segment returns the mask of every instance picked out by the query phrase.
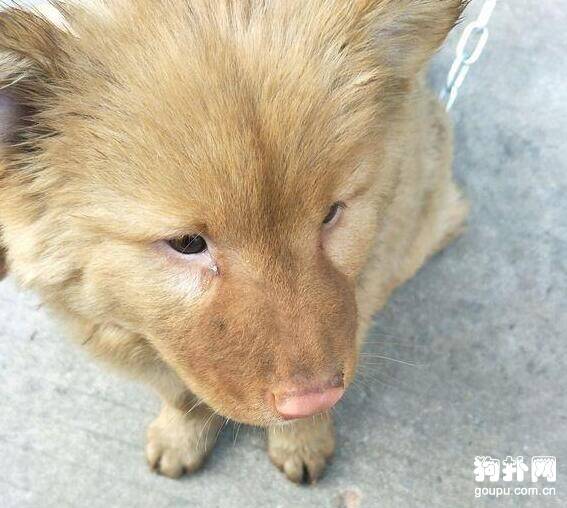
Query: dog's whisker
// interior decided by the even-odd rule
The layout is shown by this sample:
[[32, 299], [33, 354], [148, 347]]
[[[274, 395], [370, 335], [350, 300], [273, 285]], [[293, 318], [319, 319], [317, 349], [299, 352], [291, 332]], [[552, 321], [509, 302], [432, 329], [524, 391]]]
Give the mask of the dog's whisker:
[[[422, 367], [426, 364], [420, 364], [395, 358], [389, 357], [384, 355], [380, 355], [376, 354], [378, 355], [373, 355], [373, 358], [387, 360], [385, 361], [390, 361], [401, 364], [413, 367]], [[381, 363], [373, 363], [365, 362], [366, 365], [381, 365]]]
[[[385, 380], [378, 376], [370, 376], [366, 374], [361, 373], [361, 376], [365, 376], [369, 381], [375, 382], [387, 387], [392, 388], [398, 389], [403, 388], [403, 385], [399, 385], [396, 383], [392, 383]], [[372, 384], [367, 382], [366, 384], [367, 388], [371, 391], [375, 388]]]
[[202, 439], [203, 433], [205, 433], [205, 437], [204, 448], [205, 452], [207, 449], [208, 437], [208, 433], [210, 429], [210, 426], [215, 416], [218, 414], [216, 410], [213, 410], [210, 415], [205, 422], [201, 431], [197, 444], [197, 449], [198, 449]]
[[197, 400], [193, 405], [184, 415], [186, 417], [197, 407], [203, 403], [203, 400], [198, 398], [197, 399]]
[[400, 341], [385, 339], [386, 340], [373, 341], [369, 341], [364, 344], [362, 351], [366, 350], [369, 347], [377, 346], [380, 347], [397, 347], [411, 349], [421, 349], [426, 350], [430, 347], [422, 344], [408, 343], [404, 343]]
[[236, 432], [235, 434], [233, 430], [233, 448], [236, 444], [236, 443], [242, 423], [238, 422], [236, 425]]
[[220, 426], [217, 432], [215, 437], [215, 441], [218, 440], [219, 435], [229, 422], [229, 418], [227, 418], [225, 417], [223, 424]]
[[[416, 386], [402, 381], [384, 369], [378, 370], [369, 370], [365, 365], [361, 365], [357, 379], [365, 384], [365, 385], [369, 390], [373, 390], [376, 387], [371, 384], [375, 382], [381, 385], [403, 390], [409, 393], [420, 393], [420, 391], [416, 390]], [[388, 379], [384, 379], [385, 376]]]

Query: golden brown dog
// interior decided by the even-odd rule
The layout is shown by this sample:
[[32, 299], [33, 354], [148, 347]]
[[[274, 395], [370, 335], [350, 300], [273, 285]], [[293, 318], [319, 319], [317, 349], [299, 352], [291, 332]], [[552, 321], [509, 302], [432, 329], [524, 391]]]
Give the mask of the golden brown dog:
[[50, 308], [68, 324], [71, 335], [98, 358], [151, 384], [163, 398], [163, 410], [148, 431], [147, 457], [152, 467], [172, 478], [201, 466], [225, 417], [267, 427], [269, 456], [294, 481], [317, 479], [335, 446], [329, 411], [355, 377], [357, 357], [374, 313], [382, 307], [392, 290], [413, 275], [427, 258], [459, 233], [467, 208], [451, 178], [451, 134], [444, 112], [422, 83], [425, 65], [458, 19], [464, 4], [461, 0], [108, 0], [88, 9], [59, 5], [66, 19], [62, 28], [17, 8], [0, 13], [0, 237], [10, 271], [24, 286], [35, 289]]

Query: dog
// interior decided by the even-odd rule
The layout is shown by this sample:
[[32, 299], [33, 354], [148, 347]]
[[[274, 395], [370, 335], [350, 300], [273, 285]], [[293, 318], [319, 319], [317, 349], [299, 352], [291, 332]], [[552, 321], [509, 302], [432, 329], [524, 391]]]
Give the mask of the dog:
[[24, 287], [31, 288], [66, 326], [70, 336], [102, 362], [149, 384], [163, 400], [162, 411], [148, 429], [146, 455], [152, 470], [173, 478], [198, 470], [214, 445], [214, 438], [227, 419], [267, 428], [268, 455], [292, 482], [313, 482], [319, 478], [336, 446], [331, 411], [355, 377], [358, 356], [373, 318], [394, 289], [414, 275], [427, 259], [460, 234], [467, 214], [467, 203], [452, 179], [452, 133], [445, 112], [424, 82], [425, 66], [459, 19], [466, 2], [459, 0], [135, 0], [103, 0], [89, 6], [55, 3], [64, 22], [57, 24], [17, 7], [0, 13], [0, 265]]

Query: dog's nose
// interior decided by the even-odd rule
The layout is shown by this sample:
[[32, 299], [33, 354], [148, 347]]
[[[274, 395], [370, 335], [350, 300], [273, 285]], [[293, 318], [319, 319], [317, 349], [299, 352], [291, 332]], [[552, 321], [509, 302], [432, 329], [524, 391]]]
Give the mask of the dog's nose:
[[326, 411], [332, 407], [337, 403], [344, 393], [343, 374], [337, 374], [326, 381], [322, 383], [312, 383], [297, 385], [287, 385], [282, 389], [273, 392], [276, 409], [280, 415], [287, 419], [301, 418], [311, 416]]

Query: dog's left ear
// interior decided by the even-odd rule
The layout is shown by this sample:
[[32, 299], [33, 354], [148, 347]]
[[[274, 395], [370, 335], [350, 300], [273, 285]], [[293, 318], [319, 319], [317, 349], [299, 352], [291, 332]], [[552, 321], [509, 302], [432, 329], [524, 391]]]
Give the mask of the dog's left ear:
[[37, 126], [35, 120], [37, 114], [49, 107], [54, 91], [62, 82], [66, 60], [65, 46], [64, 41], [69, 35], [47, 20], [20, 8], [11, 8], [0, 13], [0, 145], [12, 144], [17, 145], [19, 141], [26, 139]]

